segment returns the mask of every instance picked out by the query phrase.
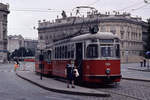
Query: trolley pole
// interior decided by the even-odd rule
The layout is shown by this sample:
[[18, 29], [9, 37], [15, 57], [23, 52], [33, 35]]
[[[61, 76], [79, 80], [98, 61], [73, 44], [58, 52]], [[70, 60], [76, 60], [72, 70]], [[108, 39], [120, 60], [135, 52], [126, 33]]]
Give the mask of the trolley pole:
[[43, 70], [42, 66], [43, 68], [42, 64], [40, 65], [41, 69], [40, 79], [42, 80], [42, 71], [43, 73], [42, 68]]
[[42, 80], [43, 73], [44, 69], [44, 65], [43, 64], [44, 57], [42, 53], [42, 49], [41, 52], [41, 54], [39, 56], [40, 65], [39, 66], [41, 70], [40, 79]]

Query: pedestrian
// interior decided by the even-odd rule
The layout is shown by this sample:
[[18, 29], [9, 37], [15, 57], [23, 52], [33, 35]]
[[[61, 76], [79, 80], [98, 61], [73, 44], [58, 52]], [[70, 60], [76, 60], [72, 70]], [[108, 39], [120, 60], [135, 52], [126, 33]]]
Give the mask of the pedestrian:
[[71, 61], [71, 64], [67, 64], [66, 66], [66, 70], [67, 84], [67, 88], [69, 88], [70, 83], [73, 89], [74, 87], [75, 89], [74, 82], [74, 72], [73, 74], [74, 66], [74, 61]]
[[146, 67], [146, 61], [145, 57], [143, 61], [144, 67]]
[[77, 70], [76, 66], [74, 66], [74, 75], [76, 79], [79, 75], [78, 68]]
[[140, 63], [141, 67], [143, 67], [143, 58], [141, 58]]
[[19, 66], [15, 61], [14, 68], [15, 73], [16, 71]]

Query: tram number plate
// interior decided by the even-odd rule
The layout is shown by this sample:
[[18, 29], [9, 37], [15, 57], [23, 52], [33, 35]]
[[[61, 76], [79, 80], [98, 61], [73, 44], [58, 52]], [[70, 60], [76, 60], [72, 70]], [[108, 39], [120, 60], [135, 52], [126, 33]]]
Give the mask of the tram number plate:
[[110, 66], [112, 64], [110, 63], [105, 63], [106, 66]]

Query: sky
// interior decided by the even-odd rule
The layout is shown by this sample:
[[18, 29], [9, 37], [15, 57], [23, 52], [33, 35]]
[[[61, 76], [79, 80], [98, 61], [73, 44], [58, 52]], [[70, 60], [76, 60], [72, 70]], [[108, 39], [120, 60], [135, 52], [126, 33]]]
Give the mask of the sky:
[[123, 12], [127, 12], [131, 13], [131, 15], [135, 17], [135, 16], [142, 17], [143, 20], [146, 21], [146, 19], [150, 18], [150, 0], [146, 0], [149, 2], [145, 4], [144, 0], [0, 0], [0, 2], [4, 3], [5, 4], [9, 4], [9, 7], [10, 13], [8, 16], [8, 35], [21, 35], [25, 38], [36, 39], [38, 38], [38, 33], [36, 28], [38, 28], [38, 21], [44, 19], [48, 21], [51, 21], [57, 18], [57, 14], [58, 15], [60, 19], [61, 15], [61, 11], [63, 10], [67, 11], [67, 15], [70, 15], [71, 12], [74, 11], [73, 9], [78, 6], [90, 6], [96, 8], [99, 12], [104, 13], [109, 11], [111, 12], [116, 11]]

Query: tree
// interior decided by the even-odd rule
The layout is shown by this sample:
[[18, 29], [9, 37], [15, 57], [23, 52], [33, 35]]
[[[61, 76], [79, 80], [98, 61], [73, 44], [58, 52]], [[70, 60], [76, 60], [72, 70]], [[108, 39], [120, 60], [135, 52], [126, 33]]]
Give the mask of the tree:
[[25, 57], [27, 54], [27, 52], [25, 48], [24, 47], [20, 47], [18, 50], [18, 57]]

